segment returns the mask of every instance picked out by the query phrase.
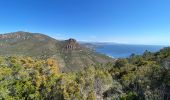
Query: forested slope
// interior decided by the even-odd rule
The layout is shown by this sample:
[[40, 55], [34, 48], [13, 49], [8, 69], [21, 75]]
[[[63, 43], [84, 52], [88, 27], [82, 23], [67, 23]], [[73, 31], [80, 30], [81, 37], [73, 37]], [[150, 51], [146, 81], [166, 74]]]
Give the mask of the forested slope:
[[101, 99], [110, 100], [169, 100], [170, 96], [170, 47], [162, 49], [158, 52], [154, 53], [147, 51], [141, 56], [133, 54], [128, 58], [124, 59], [119, 59], [114, 63], [100, 64], [92, 66], [88, 66], [81, 70], [77, 72], [62, 72], [57, 61], [52, 58], [49, 58], [45, 60], [34, 58], [22, 56], [0, 57], [0, 99], [11, 100], [9, 99], [16, 100], [22, 99], [51, 100], [103, 100]]

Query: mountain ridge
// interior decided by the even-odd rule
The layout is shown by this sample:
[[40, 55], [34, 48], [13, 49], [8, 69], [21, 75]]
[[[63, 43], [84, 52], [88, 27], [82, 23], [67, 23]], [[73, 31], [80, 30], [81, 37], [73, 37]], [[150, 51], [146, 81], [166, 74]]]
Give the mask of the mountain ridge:
[[39, 33], [34, 33], [19, 31], [20, 32], [16, 32], [1, 34], [0, 37], [0, 47], [1, 47], [0, 51], [0, 55], [8, 56], [15, 55], [29, 56], [33, 57], [37, 57], [42, 59], [53, 58], [57, 60], [59, 64], [59, 65], [63, 70], [64, 71], [73, 71], [80, 70], [85, 67], [101, 63], [106, 63], [112, 61], [113, 61], [113, 59], [108, 57], [107, 56], [96, 53], [92, 50], [88, 48], [87, 48], [83, 45], [79, 44], [76, 40], [71, 38], [67, 40], [64, 40], [60, 41], [43, 34]]

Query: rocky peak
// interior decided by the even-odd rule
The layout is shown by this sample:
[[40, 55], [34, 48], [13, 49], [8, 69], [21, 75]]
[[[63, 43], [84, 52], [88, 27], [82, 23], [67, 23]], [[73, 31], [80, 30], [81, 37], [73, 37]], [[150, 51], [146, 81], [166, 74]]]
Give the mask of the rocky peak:
[[67, 40], [66, 39], [65, 49], [68, 50], [72, 50], [76, 49], [78, 44], [76, 40], [71, 38]]
[[72, 38], [71, 38], [66, 41], [70, 44], [74, 44], [72, 45], [76, 44], [76, 40]]

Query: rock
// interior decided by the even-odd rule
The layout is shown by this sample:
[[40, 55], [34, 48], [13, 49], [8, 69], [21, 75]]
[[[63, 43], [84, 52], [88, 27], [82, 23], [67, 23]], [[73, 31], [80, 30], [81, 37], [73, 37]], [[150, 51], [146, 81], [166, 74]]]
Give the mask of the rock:
[[78, 44], [75, 39], [69, 38], [71, 39], [66, 40], [66, 42], [65, 49], [68, 50], [73, 50], [77, 48]]

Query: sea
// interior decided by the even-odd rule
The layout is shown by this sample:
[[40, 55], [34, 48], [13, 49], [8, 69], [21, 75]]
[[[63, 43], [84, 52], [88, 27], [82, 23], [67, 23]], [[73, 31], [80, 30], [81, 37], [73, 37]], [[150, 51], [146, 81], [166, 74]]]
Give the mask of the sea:
[[166, 46], [158, 45], [136, 45], [120, 44], [104, 44], [102, 45], [102, 44], [95, 47], [95, 51], [99, 53], [104, 54], [113, 58], [126, 58], [130, 56], [131, 54], [142, 55], [146, 50], [152, 52], [156, 52], [165, 47]]

